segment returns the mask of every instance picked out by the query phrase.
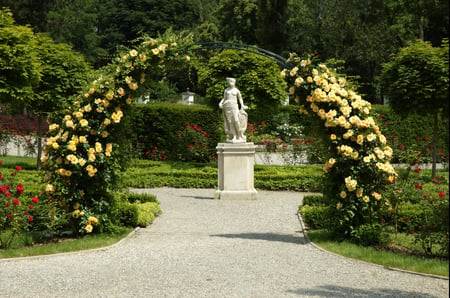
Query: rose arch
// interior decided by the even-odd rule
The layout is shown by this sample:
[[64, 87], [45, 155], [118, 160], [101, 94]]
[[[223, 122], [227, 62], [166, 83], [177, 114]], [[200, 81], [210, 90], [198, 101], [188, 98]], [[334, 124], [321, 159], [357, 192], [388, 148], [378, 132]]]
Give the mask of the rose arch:
[[[101, 231], [110, 219], [110, 207], [113, 203], [112, 192], [117, 181], [118, 163], [120, 156], [119, 144], [121, 120], [135, 98], [139, 97], [146, 84], [148, 76], [159, 73], [166, 67], [176, 67], [190, 62], [190, 51], [195, 47], [190, 39], [169, 35], [156, 39], [145, 37], [140, 44], [117, 58], [86, 88], [86, 92], [78, 97], [74, 106], [58, 121], [49, 126], [50, 136], [44, 149], [45, 155], [42, 159], [45, 179], [43, 194], [55, 207], [59, 214], [53, 218], [70, 221], [75, 232], [87, 233], [86, 226], [94, 226], [94, 230]], [[395, 172], [389, 162], [392, 152], [379, 128], [370, 114], [371, 105], [346, 86], [345, 80], [339, 77], [324, 65], [318, 64], [310, 56], [303, 59], [293, 54], [284, 63], [286, 68], [280, 74], [291, 84], [290, 93], [294, 94], [301, 107], [298, 112], [314, 115], [318, 122], [329, 150], [329, 156], [324, 168], [327, 184], [324, 188], [324, 194], [332, 207], [332, 213], [337, 231], [348, 236], [353, 227], [374, 221], [378, 211], [390, 204], [381, 194], [387, 183], [395, 178]]]

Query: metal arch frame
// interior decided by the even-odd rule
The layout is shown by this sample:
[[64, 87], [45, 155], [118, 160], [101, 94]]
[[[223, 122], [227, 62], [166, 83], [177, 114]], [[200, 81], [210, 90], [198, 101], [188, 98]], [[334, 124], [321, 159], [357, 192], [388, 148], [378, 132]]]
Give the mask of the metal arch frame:
[[191, 47], [190, 50], [213, 49], [229, 49], [240, 50], [260, 55], [274, 60], [281, 66], [290, 69], [294, 66], [292, 64], [288, 63], [286, 58], [274, 53], [264, 49], [251, 45], [239, 43], [231, 42], [223, 42], [219, 41], [217, 42], [203, 42], [192, 45], [192, 49]]

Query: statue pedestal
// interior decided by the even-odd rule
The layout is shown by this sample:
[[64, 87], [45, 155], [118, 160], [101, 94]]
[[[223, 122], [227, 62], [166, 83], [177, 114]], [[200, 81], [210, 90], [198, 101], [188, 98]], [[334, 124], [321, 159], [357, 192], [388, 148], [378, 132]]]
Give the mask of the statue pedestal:
[[218, 143], [217, 149], [218, 161], [218, 188], [214, 195], [214, 199], [233, 200], [252, 200], [256, 199], [257, 192], [254, 187], [254, 170], [255, 144], [246, 142], [248, 143]]

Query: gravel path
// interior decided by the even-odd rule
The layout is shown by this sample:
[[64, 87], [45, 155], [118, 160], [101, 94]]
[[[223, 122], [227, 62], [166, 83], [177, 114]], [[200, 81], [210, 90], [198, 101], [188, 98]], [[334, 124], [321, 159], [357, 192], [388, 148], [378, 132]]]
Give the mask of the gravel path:
[[338, 256], [321, 250], [307, 242], [302, 233], [296, 212], [304, 193], [259, 191], [257, 201], [233, 201], [213, 200], [214, 189], [183, 189], [160, 188], [135, 191], [156, 194], [164, 212], [147, 228], [138, 230], [133, 235], [116, 245], [104, 249], [40, 257], [0, 260], [0, 297], [449, 297], [448, 280], [391, 270]]

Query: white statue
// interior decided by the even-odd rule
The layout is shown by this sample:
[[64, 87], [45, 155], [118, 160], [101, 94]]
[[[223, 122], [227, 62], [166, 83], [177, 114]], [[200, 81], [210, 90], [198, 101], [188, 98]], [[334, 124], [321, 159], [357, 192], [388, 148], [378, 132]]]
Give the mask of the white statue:
[[249, 108], [244, 105], [242, 97], [240, 91], [235, 86], [236, 79], [232, 78], [227, 78], [228, 87], [225, 89], [223, 97], [219, 104], [219, 108], [221, 108], [223, 112], [224, 120], [225, 132], [228, 137], [226, 141], [228, 143], [246, 143], [246, 137], [244, 134], [247, 128], [248, 114], [244, 111]]

